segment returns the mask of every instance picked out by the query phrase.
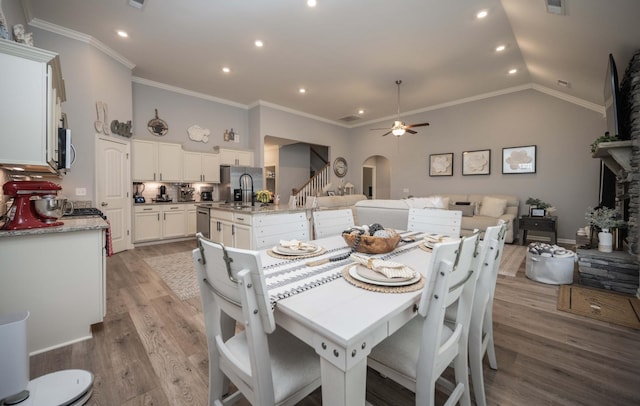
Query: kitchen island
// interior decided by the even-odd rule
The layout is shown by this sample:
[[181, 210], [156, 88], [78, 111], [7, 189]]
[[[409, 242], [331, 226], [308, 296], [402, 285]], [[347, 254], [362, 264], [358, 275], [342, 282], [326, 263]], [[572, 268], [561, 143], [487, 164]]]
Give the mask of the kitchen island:
[[210, 240], [223, 243], [227, 246], [246, 249], [261, 249], [276, 245], [281, 239], [286, 240], [296, 239], [303, 241], [311, 239], [310, 228], [310, 211], [302, 208], [290, 208], [286, 205], [262, 205], [258, 203], [254, 206], [249, 206], [234, 204], [199, 203], [198, 207], [208, 207], [210, 211]]
[[109, 226], [101, 217], [62, 218], [64, 224], [60, 226], [22, 230], [0, 231], [0, 311], [4, 314], [25, 311], [31, 312], [27, 323], [27, 337], [28, 351], [32, 355], [86, 339], [91, 338], [91, 325], [103, 321], [106, 309], [105, 231]]

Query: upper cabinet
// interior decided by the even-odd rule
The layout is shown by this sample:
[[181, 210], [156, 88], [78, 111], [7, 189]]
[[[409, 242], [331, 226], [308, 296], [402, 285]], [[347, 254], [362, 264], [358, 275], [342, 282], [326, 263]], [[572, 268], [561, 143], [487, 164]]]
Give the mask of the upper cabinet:
[[219, 153], [220, 157], [220, 165], [239, 166], [253, 166], [254, 157], [252, 151], [225, 149], [218, 147], [214, 149]]
[[57, 141], [61, 115], [61, 103], [66, 99], [59, 61], [57, 54], [5, 40], [0, 40], [0, 65], [2, 69], [0, 76], [0, 92], [3, 96], [0, 100], [0, 121], [1, 125], [0, 138], [0, 165], [20, 167], [28, 171], [43, 171], [56, 173], [58, 157]]
[[220, 158], [218, 154], [214, 154], [193, 152], [183, 151], [183, 181], [188, 182], [199, 182], [220, 183]]
[[182, 169], [183, 158], [181, 145], [177, 144], [163, 143], [139, 140], [132, 140], [132, 177], [134, 181], [149, 181], [182, 182]]

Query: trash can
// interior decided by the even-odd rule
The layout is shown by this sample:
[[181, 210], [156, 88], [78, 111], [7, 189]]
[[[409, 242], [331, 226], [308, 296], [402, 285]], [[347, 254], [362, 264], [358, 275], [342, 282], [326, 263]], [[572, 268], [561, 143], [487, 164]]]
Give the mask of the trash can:
[[0, 315], [0, 399], [4, 399], [18, 394], [26, 389], [29, 382], [29, 358], [27, 347], [26, 322], [30, 312], [26, 312]]
[[574, 264], [577, 260], [577, 256], [574, 252], [555, 245], [540, 243], [530, 243], [526, 260], [526, 276], [532, 280], [543, 283], [556, 285], [573, 283]]

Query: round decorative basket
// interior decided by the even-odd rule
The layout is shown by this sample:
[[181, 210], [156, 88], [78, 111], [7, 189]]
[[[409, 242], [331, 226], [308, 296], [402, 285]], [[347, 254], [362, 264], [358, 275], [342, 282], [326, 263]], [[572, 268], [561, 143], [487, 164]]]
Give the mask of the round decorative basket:
[[[356, 252], [371, 254], [378, 254], [387, 253], [393, 251], [398, 244], [401, 237], [395, 231], [387, 229], [391, 235], [390, 237], [379, 237], [367, 235], [361, 235], [359, 244], [356, 248]], [[352, 248], [357, 240], [358, 234], [356, 233], [343, 233], [342, 235], [346, 243]]]

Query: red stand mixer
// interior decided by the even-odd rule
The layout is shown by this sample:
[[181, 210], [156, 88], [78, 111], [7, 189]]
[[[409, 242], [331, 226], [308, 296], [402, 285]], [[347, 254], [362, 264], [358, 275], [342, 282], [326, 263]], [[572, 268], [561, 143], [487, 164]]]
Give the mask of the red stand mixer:
[[36, 208], [36, 200], [32, 200], [33, 197], [39, 198], [46, 197], [54, 197], [62, 187], [54, 183], [46, 181], [9, 181], [3, 185], [3, 193], [14, 198], [13, 207], [16, 209], [13, 215], [3, 227], [4, 230], [16, 230], [47, 227], [58, 226], [65, 224], [60, 221], [56, 221], [60, 216], [39, 212]]

